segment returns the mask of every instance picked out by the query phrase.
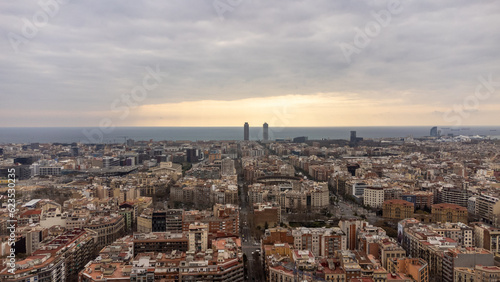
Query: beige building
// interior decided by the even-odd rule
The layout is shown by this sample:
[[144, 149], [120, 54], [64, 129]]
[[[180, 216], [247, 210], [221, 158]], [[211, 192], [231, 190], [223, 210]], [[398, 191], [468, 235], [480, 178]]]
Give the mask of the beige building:
[[468, 212], [467, 208], [455, 204], [445, 203], [438, 204], [432, 205], [432, 218], [433, 222], [457, 222], [468, 223]]
[[450, 238], [457, 242], [459, 246], [464, 247], [474, 247], [474, 235], [473, 237], [474, 230], [473, 228], [464, 223], [460, 222], [454, 223], [446, 222], [444, 223], [436, 224], [432, 224], [428, 225], [429, 230], [436, 232], [440, 236]]
[[280, 204], [281, 208], [287, 211], [292, 210], [292, 211], [307, 210], [307, 194], [296, 191], [289, 190], [280, 193]]
[[488, 266], [476, 265], [474, 268], [470, 267], [454, 267], [454, 282], [487, 282], [500, 281], [500, 267], [496, 266]]
[[182, 177], [182, 165], [170, 162], [161, 162], [158, 168], [152, 170], [152, 174], [157, 175], [166, 175], [170, 177], [176, 181]]
[[391, 259], [395, 259], [406, 258], [406, 251], [399, 245], [393, 242], [384, 242], [379, 245], [380, 254], [380, 259], [384, 268], [388, 267], [388, 261]]
[[474, 227], [474, 233], [475, 245], [480, 248], [483, 248], [492, 252], [495, 254], [500, 254], [500, 229], [484, 223], [480, 222], [470, 224]]
[[261, 203], [266, 201], [268, 191], [263, 189], [264, 185], [260, 183], [256, 183], [254, 184], [249, 186], [248, 189], [249, 202], [252, 203]]
[[122, 203], [126, 201], [132, 201], [138, 197], [139, 195], [138, 191], [133, 187], [127, 187], [119, 189], [119, 203]]
[[414, 210], [414, 204], [410, 202], [402, 200], [396, 199], [392, 200], [388, 200], [383, 202], [383, 217], [388, 218], [399, 219], [403, 219], [412, 217]]
[[328, 185], [325, 181], [321, 183], [317, 183], [317, 185], [312, 189], [311, 194], [311, 208], [314, 210], [319, 210], [328, 206], [329, 204], [329, 194]]
[[293, 271], [294, 270], [287, 269], [282, 266], [272, 266], [274, 267], [269, 267], [269, 272], [268, 281], [271, 282], [291, 282], [295, 281], [295, 275]]
[[347, 249], [347, 238], [345, 233], [339, 227], [325, 228], [312, 228], [300, 227], [292, 230], [292, 235], [294, 239], [294, 249], [299, 250], [310, 250], [315, 256], [328, 257], [333, 257], [336, 251], [339, 251]]
[[66, 218], [66, 224], [65, 224], [67, 229], [83, 228], [86, 225], [90, 218], [90, 211], [86, 209], [78, 209], [71, 211]]
[[418, 258], [410, 258], [403, 257], [399, 258], [392, 258], [388, 259], [387, 269], [389, 273], [397, 273], [395, 272], [403, 273], [413, 278], [417, 282], [428, 282], [433, 280], [429, 280], [428, 265], [426, 261], [422, 259]]
[[[211, 241], [212, 248], [202, 252], [186, 252], [187, 246], [187, 239], [180, 245], [166, 233], [149, 234], [150, 239], [139, 239], [146, 234], [134, 235], [134, 245], [140, 245], [135, 252], [135, 257], [125, 261], [118, 261], [110, 259], [105, 259], [89, 262], [80, 273], [78, 282], [96, 282], [111, 281], [115, 282], [136, 281], [205, 281], [244, 282], [244, 273], [240, 240], [233, 238], [222, 238]], [[173, 237], [180, 238], [181, 234], [177, 234]], [[102, 252], [100, 257], [105, 257]], [[117, 249], [115, 245], [112, 249]]]
[[364, 189], [363, 200], [364, 205], [369, 206], [375, 208], [382, 208], [382, 206], [384, 202], [384, 189], [381, 187], [367, 187]]
[[463, 267], [455, 267], [454, 270], [454, 281], [457, 282], [474, 282], [475, 277], [475, 273], [473, 268]]
[[500, 267], [496, 266], [488, 266], [476, 265], [475, 268], [475, 273], [474, 282], [483, 282], [496, 281], [500, 281]]
[[195, 223], [189, 225], [188, 239], [189, 241], [189, 251], [199, 252], [203, 252], [207, 249], [208, 245], [208, 225], [203, 223]]
[[142, 214], [138, 217], [137, 218], [137, 232], [142, 233], [148, 233], [152, 232], [152, 209], [145, 209]]
[[123, 235], [125, 230], [125, 223], [124, 219], [122, 215], [113, 214], [109, 216], [104, 216], [94, 217], [83, 227], [97, 232], [98, 236], [97, 245], [98, 249], [101, 249], [105, 246], [110, 244]]

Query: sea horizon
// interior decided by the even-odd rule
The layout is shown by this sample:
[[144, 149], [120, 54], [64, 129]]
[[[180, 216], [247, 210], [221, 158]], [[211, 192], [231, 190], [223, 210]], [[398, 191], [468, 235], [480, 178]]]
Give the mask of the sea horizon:
[[[192, 141], [215, 140], [243, 140], [243, 127], [231, 126], [204, 127], [198, 126], [167, 126], [163, 127], [153, 126], [124, 126], [114, 128], [107, 131], [97, 127], [0, 127], [0, 144], [14, 143], [123, 143], [127, 139], [138, 141], [150, 140], [157, 141], [174, 141], [181, 140]], [[333, 139], [340, 139], [349, 140], [351, 131], [356, 131], [357, 136], [369, 139], [390, 138], [401, 138], [412, 136], [416, 138], [429, 136], [432, 126], [341, 126], [319, 127], [275, 127], [269, 126], [269, 136], [270, 140], [292, 138], [306, 136], [310, 140]], [[462, 126], [458, 127], [448, 126], [437, 126], [442, 135], [472, 135], [489, 136], [493, 138], [500, 138], [500, 126]], [[250, 140], [262, 140], [262, 126], [250, 126]]]

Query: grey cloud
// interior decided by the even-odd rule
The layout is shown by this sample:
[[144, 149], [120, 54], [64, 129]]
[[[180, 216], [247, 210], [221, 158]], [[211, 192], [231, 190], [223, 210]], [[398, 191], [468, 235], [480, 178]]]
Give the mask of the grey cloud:
[[0, 3], [0, 30], [4, 36], [0, 43], [0, 95], [19, 101], [14, 106], [3, 104], [0, 109], [15, 108], [19, 111], [41, 109], [55, 111], [61, 109], [79, 111], [108, 109], [112, 101], [142, 81], [145, 66], [158, 66], [170, 75], [159, 88], [149, 93], [146, 104], [208, 99], [232, 100], [250, 97], [292, 94], [313, 94], [319, 92], [358, 93], [359, 97], [370, 99], [390, 99], [403, 92], [413, 94], [402, 97], [409, 104], [443, 105], [460, 102], [474, 91], [478, 75], [492, 74], [498, 78], [500, 34], [495, 30], [500, 24], [500, 6], [494, 1], [402, 1], [403, 12], [393, 16], [390, 25], [382, 28], [379, 34], [348, 63], [338, 45], [342, 42], [352, 43], [356, 28], [362, 28], [373, 19], [371, 13], [385, 9], [387, 1], [284, 1], [244, 0], [220, 21], [211, 1], [95, 1], [72, 1], [60, 7], [59, 13], [16, 53], [12, 50], [7, 35], [10, 31], [20, 34], [23, 17], [29, 18], [41, 8], [33, 1], [5, 1]]

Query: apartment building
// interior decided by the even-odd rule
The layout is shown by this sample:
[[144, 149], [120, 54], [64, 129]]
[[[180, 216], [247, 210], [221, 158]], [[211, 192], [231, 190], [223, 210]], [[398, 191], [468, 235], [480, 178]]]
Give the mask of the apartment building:
[[496, 255], [500, 253], [500, 229], [492, 226], [485, 223], [479, 222], [470, 224], [474, 227], [474, 232], [475, 246], [480, 247], [478, 248], [483, 248], [492, 252]]
[[299, 250], [310, 250], [315, 256], [324, 257], [333, 257], [336, 251], [347, 249], [347, 238], [344, 232], [339, 227], [327, 228], [310, 228], [300, 227], [292, 230], [292, 235], [294, 239], [294, 249]]
[[381, 187], [366, 187], [365, 189], [364, 187], [363, 201], [364, 205], [369, 206], [375, 208], [382, 208], [383, 202], [384, 204], [385, 196], [384, 189]]
[[83, 227], [94, 231], [98, 233], [97, 245], [98, 249], [102, 249], [103, 247], [112, 243], [119, 238], [124, 235], [125, 229], [125, 222], [123, 216], [118, 214], [112, 214], [108, 216], [100, 216], [94, 217]]
[[417, 282], [427, 282], [431, 281], [429, 275], [428, 267], [428, 263], [424, 260], [420, 258], [409, 258], [404, 257], [400, 258], [389, 258], [387, 261], [387, 271], [390, 273], [398, 273], [396, 272], [403, 273], [411, 277]]

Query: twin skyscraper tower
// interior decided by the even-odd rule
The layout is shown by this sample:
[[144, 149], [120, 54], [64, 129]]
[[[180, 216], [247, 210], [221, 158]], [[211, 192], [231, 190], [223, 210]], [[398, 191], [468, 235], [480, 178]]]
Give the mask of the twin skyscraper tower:
[[[269, 139], [269, 128], [267, 123], [264, 123], [263, 126], [263, 139], [264, 141], [268, 141]], [[249, 126], [248, 122], [245, 122], [244, 127], [244, 140], [249, 140]]]

